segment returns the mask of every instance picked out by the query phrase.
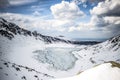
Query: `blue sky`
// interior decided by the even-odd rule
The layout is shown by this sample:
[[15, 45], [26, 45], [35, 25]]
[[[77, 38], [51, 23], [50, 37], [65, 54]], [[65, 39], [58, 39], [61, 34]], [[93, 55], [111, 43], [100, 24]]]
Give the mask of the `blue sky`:
[[120, 11], [119, 6], [120, 8], [120, 1], [118, 0], [0, 0], [0, 17], [2, 17], [10, 21], [15, 23], [21, 27], [22, 27], [29, 30], [36, 30], [41, 33], [44, 34], [52, 36], [57, 36], [62, 35], [70, 39], [94, 39], [92, 40], [101, 39], [106, 39], [114, 36], [120, 34], [120, 14], [119, 16]]
[[[3, 12], [18, 13], [22, 14], [26, 14], [30, 15], [31, 14], [35, 11], [37, 10], [35, 9], [31, 9], [32, 6], [38, 6], [36, 7], [40, 9], [38, 11], [42, 14], [44, 15], [52, 13], [50, 11], [50, 7], [55, 4], [60, 3], [61, 3], [62, 0], [36, 0], [32, 2], [27, 3], [23, 3], [23, 5], [20, 0], [18, 0], [19, 2], [19, 4], [14, 5], [16, 4], [12, 5], [11, 3], [11, 6], [3, 8], [1, 6], [1, 10], [0, 11]], [[82, 4], [78, 4], [79, 8], [83, 11], [88, 15], [89, 15], [89, 10], [93, 8], [97, 3], [94, 4], [94, 6], [91, 4], [93, 3], [91, 3], [87, 1], [88, 2], [86, 2]], [[72, 2], [72, 0], [66, 0], [64, 1]], [[88, 6], [86, 7], [85, 9], [84, 4]]]

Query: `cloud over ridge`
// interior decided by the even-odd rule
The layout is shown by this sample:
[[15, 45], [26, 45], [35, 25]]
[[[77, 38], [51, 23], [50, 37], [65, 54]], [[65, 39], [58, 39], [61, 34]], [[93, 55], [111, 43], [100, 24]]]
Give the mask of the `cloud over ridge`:
[[77, 5], [73, 2], [62, 1], [61, 3], [57, 4], [54, 5], [50, 7], [51, 10], [54, 17], [58, 19], [75, 19], [81, 17], [85, 15], [83, 11], [81, 11]]

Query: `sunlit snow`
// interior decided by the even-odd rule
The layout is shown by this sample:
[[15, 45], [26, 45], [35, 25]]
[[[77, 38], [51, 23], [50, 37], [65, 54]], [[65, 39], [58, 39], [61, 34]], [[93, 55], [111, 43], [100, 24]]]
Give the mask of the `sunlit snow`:
[[66, 78], [56, 79], [52, 79], [55, 80], [120, 80], [120, 68], [116, 67], [112, 67], [111, 65], [113, 64], [110, 63], [104, 63], [106, 64], [102, 64], [96, 67], [94, 67], [91, 69], [89, 69], [73, 77]]

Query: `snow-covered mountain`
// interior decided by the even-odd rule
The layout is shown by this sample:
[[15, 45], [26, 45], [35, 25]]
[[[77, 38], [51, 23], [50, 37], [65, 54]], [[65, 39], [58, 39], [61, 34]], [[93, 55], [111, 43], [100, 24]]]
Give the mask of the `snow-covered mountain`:
[[5, 19], [1, 18], [0, 19], [0, 34], [6, 37], [11, 40], [11, 39], [15, 37], [15, 35], [21, 35], [28, 36], [32, 36], [36, 38], [37, 40], [41, 40], [45, 42], [46, 43], [58, 42], [71, 43], [69, 40], [66, 40], [54, 37], [42, 35], [42, 34], [35, 32], [37, 31], [32, 32], [24, 29], [22, 28], [21, 28], [15, 24], [10, 22], [7, 22]]
[[78, 50], [73, 52], [73, 54], [74, 54], [76, 55], [78, 59], [76, 63], [76, 67], [78, 67], [80, 72], [82, 69], [83, 71], [89, 68], [102, 63], [110, 61], [114, 61], [120, 63], [120, 35], [118, 35], [102, 43], [97, 44], [92, 46], [87, 46]]
[[[19, 65], [26, 66], [30, 68], [35, 69], [37, 71], [43, 72], [44, 74], [48, 73], [48, 74], [52, 72], [52, 74], [56, 74], [56, 72], [51, 70], [51, 72], [48, 71], [50, 70], [46, 68], [48, 68], [53, 67], [57, 69], [63, 70], [67, 70], [71, 68], [72, 68], [75, 63], [76, 59], [73, 54], [69, 53], [70, 52], [73, 47], [73, 45], [67, 43], [72, 43], [68, 40], [65, 40], [53, 37], [47, 36], [45, 36], [36, 32], [32, 32], [21, 28], [16, 25], [13, 23], [8, 22], [2, 18], [0, 20], [0, 58], [1, 60], [5, 60], [7, 62], [15, 63]], [[72, 60], [67, 64], [69, 65], [64, 66], [61, 68], [59, 67], [63, 65], [62, 60], [66, 62], [63, 64], [66, 64], [68, 60]], [[60, 51], [63, 50], [63, 54], [60, 54]], [[65, 51], [63, 48], [63, 46], [66, 49]], [[57, 54], [57, 51], [59, 51], [59, 54]], [[46, 53], [49, 51], [51, 53]], [[55, 47], [59, 47], [58, 49]], [[67, 55], [65, 54], [68, 53]], [[52, 49], [51, 47], [52, 45]], [[68, 50], [69, 48], [70, 50]], [[58, 73], [57, 75], [59, 75]], [[51, 58], [52, 57], [54, 58]], [[67, 58], [64, 58], [65, 57]]]
[[12, 39], [17, 35], [20, 35], [28, 37], [29, 36], [30, 37], [31, 36], [35, 38], [36, 40], [40, 40], [46, 43], [56, 43], [60, 42], [67, 43], [75, 44], [79, 44], [84, 45], [82, 44], [86, 45], [84, 44], [88, 45], [100, 43], [98, 42], [86, 42], [80, 41], [82, 42], [78, 41], [73, 41], [67, 40], [61, 37], [54, 37], [43, 35], [37, 32], [38, 31], [33, 31], [33, 32], [22, 28], [17, 25], [13, 23], [9, 22], [2, 18], [0, 18], [0, 34], [6, 37], [11, 40]]
[[113, 61], [120, 63], [120, 35], [114, 37], [102, 43], [100, 43], [95, 45], [74, 45], [78, 43], [79, 44], [79, 42], [76, 42], [68, 40], [61, 39], [54, 37], [46, 36], [36, 32], [37, 31], [32, 32], [19, 27], [13, 23], [8, 22], [2, 18], [0, 18], [0, 80], [26, 80], [48, 80], [52, 78], [56, 78], [72, 76], [77, 74], [87, 69], [92, 68], [92, 67], [106, 62]]

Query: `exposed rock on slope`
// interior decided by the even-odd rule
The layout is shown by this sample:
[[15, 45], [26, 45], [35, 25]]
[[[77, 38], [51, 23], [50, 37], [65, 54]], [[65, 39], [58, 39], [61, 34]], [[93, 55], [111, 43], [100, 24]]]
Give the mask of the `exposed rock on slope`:
[[30, 67], [20, 65], [13, 63], [2, 60], [0, 60], [0, 80], [44, 80], [42, 79], [47, 80], [55, 77], [49, 75], [35, 70], [36, 69], [28, 68]]

